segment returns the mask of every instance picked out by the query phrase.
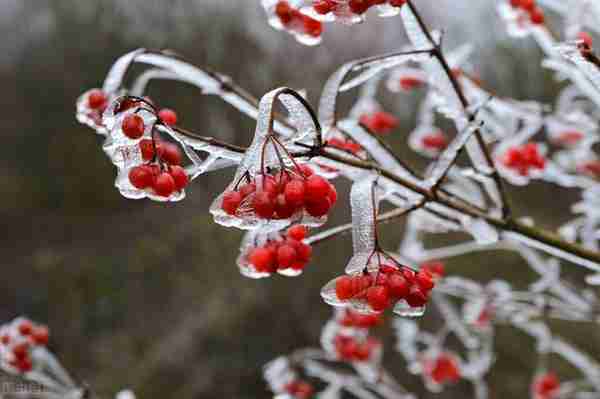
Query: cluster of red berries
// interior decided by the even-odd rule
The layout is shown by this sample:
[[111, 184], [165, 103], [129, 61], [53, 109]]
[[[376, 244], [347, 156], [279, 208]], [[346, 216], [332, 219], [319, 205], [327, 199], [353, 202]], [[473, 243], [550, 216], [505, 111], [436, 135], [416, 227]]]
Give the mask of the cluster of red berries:
[[535, 143], [528, 143], [521, 146], [509, 148], [503, 156], [502, 162], [506, 167], [515, 171], [522, 176], [529, 176], [532, 169], [533, 170], [543, 170], [546, 164], [546, 160], [539, 151], [538, 145]]
[[282, 0], [275, 5], [275, 14], [284, 27], [294, 32], [316, 38], [320, 37], [323, 31], [323, 27], [321, 22], [309, 16], [302, 13], [297, 9], [291, 6], [288, 1]]
[[286, 385], [284, 389], [286, 393], [290, 395], [295, 399], [310, 399], [314, 394], [314, 390], [313, 386], [309, 383], [305, 381], [301, 380], [294, 380]]
[[17, 370], [21, 373], [26, 373], [32, 370], [33, 366], [31, 355], [31, 350], [37, 346], [46, 346], [49, 341], [49, 331], [47, 327], [42, 325], [37, 325], [26, 319], [18, 319], [7, 327], [2, 328], [0, 335], [0, 351], [9, 365]]
[[337, 356], [339, 360], [349, 362], [365, 362], [371, 360], [375, 350], [380, 349], [381, 347], [381, 342], [377, 339], [373, 337], [368, 337], [364, 339], [360, 339], [356, 337], [342, 334], [338, 334], [334, 339], [334, 345]]
[[310, 245], [306, 244], [301, 241], [307, 236], [307, 229], [301, 225], [297, 225], [288, 229], [286, 235], [280, 240], [267, 242], [265, 245], [251, 249], [248, 253], [246, 257], [248, 264], [252, 265], [258, 273], [273, 273], [290, 269], [294, 271], [302, 271], [310, 260], [312, 253], [312, 249]]
[[558, 392], [560, 388], [560, 383], [559, 379], [555, 373], [549, 372], [544, 374], [540, 375], [534, 379], [531, 389], [533, 398], [536, 399], [552, 399], [556, 397]]
[[[361, 15], [368, 11], [368, 9], [374, 6], [388, 4], [394, 7], [402, 7], [406, 2], [406, 0], [348, 0], [348, 8], [355, 14]], [[339, 4], [339, 0], [313, 0], [312, 7], [318, 14], [325, 15], [335, 11]]]
[[461, 379], [461, 373], [459, 363], [457, 359], [453, 354], [447, 353], [441, 353], [433, 359], [424, 358], [423, 363], [423, 371], [425, 378], [438, 385], [444, 385], [450, 383], [455, 383]]
[[423, 307], [428, 301], [430, 291], [434, 288], [435, 283], [432, 275], [424, 269], [416, 272], [406, 266], [401, 268], [391, 265], [381, 265], [377, 272], [368, 273], [352, 276], [343, 276], [337, 279], [335, 285], [335, 290], [337, 298], [342, 301], [351, 300], [357, 300], [366, 302], [373, 312], [382, 312], [390, 307], [399, 300], [405, 300], [411, 308]]
[[536, 25], [542, 25], [545, 21], [545, 17], [543, 12], [537, 5], [535, 0], [510, 0], [510, 5], [514, 8], [522, 10], [526, 13], [529, 17], [530, 22]]
[[343, 326], [353, 328], [367, 329], [375, 327], [383, 323], [383, 317], [381, 313], [369, 314], [365, 314], [359, 313], [350, 309], [344, 309], [343, 315], [338, 319], [338, 323]]
[[326, 140], [326, 145], [351, 153], [356, 155], [360, 153], [363, 149], [361, 145], [352, 140], [348, 138], [333, 137]]
[[366, 127], [372, 132], [378, 134], [387, 134], [389, 133], [398, 127], [399, 123], [398, 119], [391, 114], [383, 111], [378, 111], [373, 113], [361, 115], [359, 119], [360, 124]]
[[136, 188], [141, 190], [150, 189], [157, 195], [164, 197], [169, 197], [175, 192], [179, 192], [187, 186], [189, 182], [189, 177], [183, 167], [181, 166], [182, 158], [181, 152], [177, 145], [163, 141], [158, 136], [153, 139], [143, 139], [138, 143], [143, 159], [146, 163], [132, 168], [129, 173], [129, 181]]
[[326, 216], [337, 201], [337, 193], [335, 188], [327, 179], [315, 174], [309, 166], [300, 165], [291, 169], [284, 169], [275, 173], [268, 172], [263, 174], [256, 180], [250, 179], [244, 184], [231, 191], [224, 192], [221, 208], [228, 214], [234, 216], [239, 216], [251, 213], [262, 219], [288, 219], [298, 212], [303, 210], [312, 217], [321, 217]]

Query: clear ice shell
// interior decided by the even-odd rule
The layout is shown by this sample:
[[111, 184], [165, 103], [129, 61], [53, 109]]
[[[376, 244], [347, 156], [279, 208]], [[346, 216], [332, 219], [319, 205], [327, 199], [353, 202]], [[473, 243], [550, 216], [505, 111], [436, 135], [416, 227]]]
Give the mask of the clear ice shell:
[[[278, 88], [264, 95], [259, 104], [259, 112], [253, 141], [243, 156], [233, 179], [225, 191], [214, 200], [209, 209], [214, 218], [215, 222], [226, 227], [234, 227], [244, 230], [251, 230], [260, 229], [266, 232], [281, 230], [296, 221], [308, 226], [315, 227], [323, 224], [328, 220], [326, 216], [316, 218], [301, 210], [287, 219], [262, 219], [250, 212], [246, 215], [229, 215], [222, 208], [223, 198], [226, 192], [234, 191], [237, 185], [247, 174], [255, 179], [257, 190], [260, 191], [261, 167], [273, 166], [280, 167], [279, 157], [274, 147], [274, 142], [267, 140], [273, 126], [273, 105], [278, 98], [289, 112], [291, 121], [296, 122], [295, 126], [300, 133], [300, 137], [315, 133], [316, 129], [308, 111], [294, 96], [285, 93], [291, 89], [285, 88]], [[290, 168], [293, 164], [290, 159], [285, 159], [286, 166]]]
[[[133, 186], [129, 179], [129, 173], [131, 169], [144, 163], [139, 145], [141, 139], [151, 139], [157, 118], [153, 111], [142, 107], [132, 108], [119, 113], [115, 112], [123, 98], [118, 98], [109, 105], [103, 116], [103, 123], [109, 131], [103, 144], [103, 150], [117, 168], [117, 176], [115, 180], [115, 186], [123, 196], [129, 199], [140, 199], [147, 198], [159, 202], [176, 202], [185, 198], [185, 190], [176, 191], [167, 197], [157, 195], [151, 188], [141, 190]], [[191, 180], [198, 175], [198, 170], [201, 166], [202, 162], [196, 153], [190, 148], [167, 126], [155, 126], [158, 131], [166, 135], [179, 144], [185, 154], [192, 164], [186, 167], [186, 172]], [[124, 118], [134, 113], [138, 114], [144, 120], [145, 130], [143, 136], [138, 139], [131, 139], [124, 134], [121, 127]]]

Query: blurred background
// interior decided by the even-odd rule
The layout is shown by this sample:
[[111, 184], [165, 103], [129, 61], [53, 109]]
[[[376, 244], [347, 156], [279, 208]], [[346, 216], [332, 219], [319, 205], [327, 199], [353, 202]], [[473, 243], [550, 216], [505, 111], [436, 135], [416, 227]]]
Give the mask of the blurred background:
[[[315, 251], [315, 258], [302, 277], [249, 280], [240, 275], [235, 265], [241, 233], [214, 225], [207, 209], [213, 198], [224, 189], [234, 170], [226, 170], [198, 178], [188, 191], [188, 198], [177, 205], [125, 200], [113, 186], [115, 170], [100, 148], [100, 137], [74, 120], [75, 99], [86, 89], [99, 87], [111, 63], [120, 55], [137, 47], [168, 48], [178, 51], [194, 63], [227, 74], [257, 97], [280, 85], [307, 90], [309, 101], [315, 105], [326, 78], [343, 62], [400, 48], [407, 43], [399, 19], [380, 20], [372, 15], [367, 24], [351, 27], [327, 25], [323, 45], [315, 48], [302, 47], [289, 36], [270, 29], [258, 0], [1, 0], [0, 5], [0, 74], [3, 144], [0, 148], [0, 203], [2, 271], [0, 282], [0, 321], [23, 314], [51, 326], [51, 346], [78, 380], [88, 382], [100, 397], [109, 397], [121, 388], [131, 387], [143, 398], [270, 398], [260, 374], [264, 362], [300, 347], [317, 345], [321, 327], [332, 312], [318, 297], [321, 286], [342, 271], [350, 252], [350, 237], [326, 242]], [[540, 53], [531, 41], [514, 42], [506, 37], [494, 11], [495, 0], [417, 1], [432, 26], [444, 29], [447, 48], [470, 40], [475, 46], [473, 65], [486, 86], [500, 94], [549, 102], [559, 88], [539, 67]], [[181, 84], [153, 83], [149, 94], [162, 105], [177, 109], [183, 127], [241, 145], [249, 143], [255, 124], [215, 98], [203, 98], [193, 89]], [[531, 340], [512, 330], [499, 329], [498, 366], [489, 378], [496, 397], [525, 397], [535, 358]], [[448, 271], [485, 281], [502, 276], [523, 287], [535, 278], [516, 255], [506, 253], [455, 259], [448, 263]], [[567, 218], [568, 206], [578, 195], [552, 187], [553, 203], [544, 200], [548, 187], [532, 187], [529, 196], [517, 189], [512, 193], [519, 215], [534, 215], [544, 226], [555, 227]], [[402, 127], [391, 139], [392, 144], [408, 161], [423, 165], [423, 161], [406, 149], [405, 138], [414, 126], [414, 113], [418, 95], [391, 100], [387, 106], [402, 119]], [[590, 326], [555, 325], [561, 332], [592, 353], [600, 347], [600, 339]], [[422, 394], [420, 379], [407, 373], [390, 340], [385, 361], [401, 383]], [[400, 222], [384, 228], [386, 246], [397, 247], [403, 226]], [[470, 394], [470, 387], [459, 385], [439, 396], [455, 399]], [[349, 209], [340, 204], [329, 225], [349, 221]], [[438, 316], [432, 310], [424, 322], [434, 324]], [[340, 195], [347, 196], [348, 186], [339, 181]], [[556, 368], [568, 377], [569, 369], [558, 364]], [[379, 332], [389, 338], [389, 328]], [[576, 271], [571, 278], [581, 281]]]

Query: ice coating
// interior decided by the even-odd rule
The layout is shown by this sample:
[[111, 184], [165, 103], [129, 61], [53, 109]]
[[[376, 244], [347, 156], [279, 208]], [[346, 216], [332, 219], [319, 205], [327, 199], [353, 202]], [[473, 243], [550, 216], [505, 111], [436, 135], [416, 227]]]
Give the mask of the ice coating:
[[256, 178], [256, 189], [259, 193], [263, 188], [264, 172], [271, 167], [297, 167], [295, 161], [286, 152], [285, 148], [272, 139], [274, 118], [273, 109], [276, 100], [280, 99], [290, 114], [290, 119], [298, 123], [295, 127], [299, 132], [299, 137], [315, 134], [320, 128], [317, 121], [313, 120], [304, 103], [299, 99], [299, 95], [288, 88], [278, 88], [264, 95], [260, 102], [256, 128], [253, 140], [241, 159], [233, 179], [225, 191], [214, 200], [210, 209], [216, 223], [229, 227], [235, 227], [245, 230], [261, 229], [265, 232], [280, 230], [288, 226], [294, 221], [300, 221], [305, 225], [318, 226], [326, 222], [326, 216], [318, 217], [311, 216], [301, 209], [289, 218], [281, 219], [263, 219], [258, 217], [251, 211], [244, 214], [229, 215], [222, 207], [224, 197], [227, 192], [236, 191], [241, 183], [251, 178]]
[[[359, 60], [345, 64], [336, 71], [327, 81], [324, 87], [320, 98], [318, 115], [320, 121], [326, 130], [335, 126], [336, 118], [337, 98], [340, 92], [350, 89], [363, 84], [383, 72], [409, 61], [417, 61], [425, 59], [429, 56], [427, 53], [403, 52], [405, 53], [397, 53], [371, 59]], [[362, 71], [359, 75], [344, 85], [344, 82], [352, 71]], [[431, 46], [417, 47], [423, 51], [429, 50]]]
[[354, 255], [346, 267], [346, 273], [355, 273], [363, 270], [367, 264], [367, 258], [372, 254], [376, 247], [376, 236], [375, 217], [378, 213], [378, 208], [379, 201], [377, 191], [374, 187], [377, 176], [372, 174], [366, 174], [363, 178], [353, 184], [351, 191], [350, 203], [351, 207], [353, 228], [352, 233]]
[[433, 187], [439, 184], [446, 175], [454, 163], [462, 149], [470, 139], [475, 131], [481, 127], [482, 122], [475, 117], [473, 117], [464, 130], [459, 133], [442, 152], [437, 159], [433, 168], [429, 170], [425, 178], [426, 184], [429, 188]]

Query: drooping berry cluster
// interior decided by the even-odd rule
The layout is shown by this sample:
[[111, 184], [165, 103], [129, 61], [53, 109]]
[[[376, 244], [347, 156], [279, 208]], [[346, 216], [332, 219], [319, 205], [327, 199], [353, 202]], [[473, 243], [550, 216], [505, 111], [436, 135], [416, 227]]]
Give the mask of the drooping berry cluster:
[[[131, 168], [128, 175], [130, 183], [136, 188], [140, 190], [147, 190], [161, 197], [169, 197], [175, 192], [179, 192], [185, 188], [189, 182], [189, 177], [185, 169], [181, 166], [182, 160], [182, 155], [179, 147], [175, 144], [164, 141], [157, 133], [153, 138], [140, 140], [138, 144], [144, 161], [144, 164]], [[123, 132], [126, 128], [125, 125], [127, 118], [123, 120]], [[137, 116], [133, 114], [128, 116]]]
[[513, 8], [521, 10], [527, 15], [531, 23], [538, 25], [544, 24], [545, 18], [543, 11], [538, 7], [535, 0], [510, 0], [510, 4]]
[[37, 347], [43, 347], [47, 345], [49, 340], [49, 331], [47, 327], [42, 325], [36, 324], [25, 318], [18, 318], [4, 326], [0, 327], [0, 361], [6, 365], [11, 369], [19, 373], [26, 373], [32, 370], [34, 366], [32, 355], [32, 351]]
[[546, 163], [546, 159], [542, 156], [536, 143], [528, 143], [521, 146], [512, 147], [507, 150], [502, 159], [503, 165], [519, 174], [521, 176], [529, 176], [532, 170], [544, 170]]
[[284, 275], [295, 276], [301, 273], [310, 260], [312, 255], [312, 250], [311, 246], [303, 242], [307, 234], [307, 228], [301, 225], [297, 225], [288, 229], [285, 236], [281, 236], [277, 239], [270, 239], [263, 245], [248, 249], [246, 253], [242, 255], [239, 263], [245, 274], [251, 276], [255, 275], [261, 277], [267, 276], [273, 273], [277, 272]]
[[319, 41], [323, 32], [323, 26], [321, 22], [303, 13], [298, 9], [294, 8], [288, 1], [281, 0], [276, 3], [272, 12], [274, 13], [277, 23], [273, 24], [276, 28], [280, 26], [295, 36], [301, 42], [305, 44], [318, 44]]
[[376, 112], [364, 114], [359, 118], [359, 122], [366, 127], [372, 132], [378, 134], [388, 134], [399, 126], [399, 122], [397, 118], [393, 115], [389, 113], [382, 111], [376, 111]]
[[337, 0], [313, 0], [312, 7], [319, 15], [326, 15], [332, 13], [336, 13], [340, 14], [344, 12], [346, 7], [351, 12], [354, 14], [359, 15], [366, 13], [371, 7], [378, 6], [387, 5], [398, 8], [403, 6], [406, 2], [406, 0], [349, 0], [346, 2], [341, 2]]
[[457, 356], [449, 352], [442, 352], [431, 355], [432, 354], [425, 354], [422, 359], [423, 377], [428, 385], [439, 386], [445, 385], [458, 382], [461, 378], [460, 362]]
[[327, 215], [337, 200], [337, 193], [335, 187], [326, 179], [314, 173], [312, 169], [305, 165], [300, 165], [283, 169], [277, 172], [268, 171], [254, 178], [247, 176], [243, 184], [239, 183], [235, 189], [224, 193], [221, 206], [223, 211], [232, 216], [241, 216], [252, 214], [261, 219], [286, 219], [303, 212], [313, 217], [319, 218]]
[[435, 285], [432, 275], [425, 270], [417, 272], [407, 267], [401, 267], [385, 264], [380, 266], [378, 272], [367, 272], [352, 276], [342, 276], [335, 280], [335, 294], [340, 301], [348, 301], [364, 303], [368, 305], [367, 312], [382, 312], [391, 307], [399, 301], [403, 300], [412, 308], [421, 308], [428, 302], [429, 294]]
[[531, 387], [531, 391], [533, 399], [552, 399], [556, 398], [558, 393], [560, 389], [560, 381], [556, 374], [552, 372], [548, 372], [543, 374], [538, 375], [534, 380]]

